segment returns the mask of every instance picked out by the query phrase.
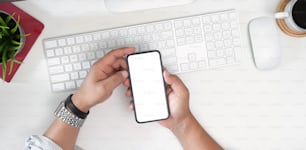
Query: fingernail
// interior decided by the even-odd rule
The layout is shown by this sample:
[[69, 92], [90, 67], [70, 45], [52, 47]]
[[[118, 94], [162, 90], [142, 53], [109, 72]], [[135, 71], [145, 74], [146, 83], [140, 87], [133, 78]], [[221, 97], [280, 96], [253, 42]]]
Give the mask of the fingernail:
[[168, 68], [164, 68], [164, 71], [165, 75], [169, 75], [169, 73], [167, 69]]
[[128, 72], [126, 71], [121, 71], [121, 73], [124, 79], [128, 77]]

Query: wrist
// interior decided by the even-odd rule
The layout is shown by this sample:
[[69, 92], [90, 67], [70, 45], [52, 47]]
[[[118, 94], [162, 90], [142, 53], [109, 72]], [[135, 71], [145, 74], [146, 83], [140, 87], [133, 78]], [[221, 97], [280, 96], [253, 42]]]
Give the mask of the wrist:
[[79, 97], [77, 93], [75, 94], [73, 94], [71, 98], [72, 101], [75, 106], [81, 111], [85, 113], [89, 111], [91, 107], [87, 105], [84, 101], [85, 100], [83, 100]]
[[196, 121], [194, 117], [191, 112], [189, 113], [187, 113], [189, 114], [185, 116], [187, 117], [185, 117], [178, 122], [174, 124], [174, 126], [170, 129], [175, 135], [186, 134], [187, 130], [188, 132], [190, 127], [191, 129], [192, 127], [195, 123]]

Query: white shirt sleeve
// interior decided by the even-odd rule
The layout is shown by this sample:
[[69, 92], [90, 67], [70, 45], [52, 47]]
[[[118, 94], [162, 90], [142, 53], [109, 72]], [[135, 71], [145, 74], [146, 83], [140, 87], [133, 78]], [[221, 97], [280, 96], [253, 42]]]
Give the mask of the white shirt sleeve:
[[33, 135], [31, 136], [26, 140], [25, 145], [25, 150], [63, 150], [63, 149], [51, 140], [48, 138], [44, 136], [38, 135]]

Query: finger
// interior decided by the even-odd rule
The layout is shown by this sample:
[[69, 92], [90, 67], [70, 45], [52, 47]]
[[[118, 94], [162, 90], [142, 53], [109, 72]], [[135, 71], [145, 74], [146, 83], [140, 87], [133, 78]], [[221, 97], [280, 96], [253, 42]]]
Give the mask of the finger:
[[170, 73], [166, 70], [165, 69], [164, 74], [165, 82], [170, 85], [171, 89], [175, 92], [181, 93], [179, 92], [183, 91], [187, 91], [187, 89], [183, 82], [175, 75], [168, 74]]
[[129, 87], [130, 87], [130, 81], [128, 77], [126, 80], [125, 78], [125, 81], [123, 83], [124, 86]]
[[118, 58], [112, 65], [113, 69], [119, 70], [117, 69], [122, 69], [126, 70], [127, 68], [127, 64], [124, 58]]
[[115, 60], [122, 58], [127, 55], [133, 53], [135, 50], [135, 48], [121, 48], [113, 50], [112, 51], [106, 54], [103, 58], [104, 59], [99, 60], [97, 63], [98, 66], [104, 66], [106, 64], [112, 65], [112, 64], [117, 61]]
[[125, 78], [127, 78], [128, 74], [126, 71], [119, 71], [121, 72], [117, 72], [104, 80], [101, 82], [105, 88], [106, 91], [107, 89], [107, 92], [111, 92], [118, 86], [122, 83]]
[[167, 88], [167, 95], [169, 95], [172, 91], [172, 89], [171, 88]]
[[130, 111], [134, 111], [134, 106], [133, 101], [130, 101], [129, 108]]
[[128, 89], [125, 94], [127, 97], [132, 97], [132, 94], [130, 89]]

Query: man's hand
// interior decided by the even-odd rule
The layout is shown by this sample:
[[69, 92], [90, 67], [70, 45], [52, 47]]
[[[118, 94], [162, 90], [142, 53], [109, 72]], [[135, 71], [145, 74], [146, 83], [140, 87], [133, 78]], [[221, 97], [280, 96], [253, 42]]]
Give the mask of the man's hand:
[[170, 130], [174, 129], [178, 125], [192, 115], [189, 108], [189, 92], [187, 88], [184, 84], [176, 75], [171, 75], [166, 69], [164, 72], [164, 78], [167, 85], [168, 85], [167, 90], [168, 99], [170, 107], [170, 113], [171, 115], [169, 119], [158, 122], [165, 127], [169, 128]]
[[[192, 116], [192, 115], [189, 108], [189, 92], [187, 88], [184, 84], [176, 75], [171, 75], [166, 69], [163, 74], [164, 76], [165, 81], [167, 85], [167, 93], [169, 104], [170, 109], [170, 113], [171, 115], [169, 119], [158, 122], [163, 126], [170, 129], [171, 130], [177, 126], [187, 118]], [[124, 85], [129, 88], [128, 89], [126, 93], [126, 96], [131, 97], [131, 93], [129, 79], [124, 80]], [[131, 103], [130, 108], [132, 110], [134, 109], [132, 104]]]
[[133, 48], [122, 48], [111, 51], [102, 58], [95, 63], [91, 68], [87, 76], [83, 82], [79, 90], [73, 95], [72, 100], [73, 102], [81, 111], [86, 112], [92, 107], [98, 104], [103, 102], [110, 96], [115, 88], [123, 82], [128, 76], [127, 69], [127, 65], [124, 56], [132, 53], [136, 50]]
[[[189, 106], [189, 92], [187, 88], [181, 80], [175, 75], [170, 74], [165, 69], [164, 74], [164, 78], [167, 85], [167, 92], [170, 110], [171, 116], [167, 120], [159, 121], [161, 125], [169, 129], [173, 132], [180, 142], [185, 150], [223, 150], [208, 134], [201, 126], [191, 113]], [[130, 88], [129, 79], [124, 80], [124, 84], [128, 89], [125, 96], [131, 97], [131, 92]], [[133, 105], [130, 105], [130, 109], [133, 110]]]

